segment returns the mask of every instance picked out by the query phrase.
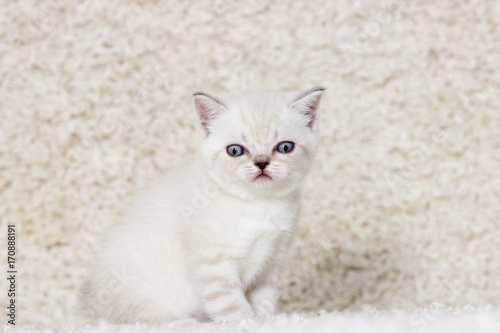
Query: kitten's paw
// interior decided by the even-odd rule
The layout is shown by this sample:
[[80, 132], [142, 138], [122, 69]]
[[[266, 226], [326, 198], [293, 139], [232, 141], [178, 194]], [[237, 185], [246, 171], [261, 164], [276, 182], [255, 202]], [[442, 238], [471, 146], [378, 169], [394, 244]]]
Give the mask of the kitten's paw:
[[260, 317], [266, 318], [274, 316], [276, 313], [276, 303], [270, 300], [264, 300], [255, 304], [254, 307], [256, 314]]

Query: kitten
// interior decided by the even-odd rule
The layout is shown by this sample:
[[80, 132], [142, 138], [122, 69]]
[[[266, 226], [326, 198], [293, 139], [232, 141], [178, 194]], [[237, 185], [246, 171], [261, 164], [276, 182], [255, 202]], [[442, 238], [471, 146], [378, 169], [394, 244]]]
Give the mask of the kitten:
[[115, 323], [131, 323], [142, 322], [156, 324], [173, 320], [190, 319], [219, 322], [275, 314], [279, 276], [296, 224], [299, 211], [299, 185], [310, 167], [319, 140], [317, 111], [324, 88], [316, 87], [304, 92], [278, 92], [268, 91], [252, 92], [234, 96], [213, 96], [200, 92], [193, 93], [194, 107], [200, 121], [200, 152], [191, 163], [163, 177], [136, 198], [121, 217], [119, 224], [110, 229], [92, 266], [82, 289], [82, 305], [87, 318]]

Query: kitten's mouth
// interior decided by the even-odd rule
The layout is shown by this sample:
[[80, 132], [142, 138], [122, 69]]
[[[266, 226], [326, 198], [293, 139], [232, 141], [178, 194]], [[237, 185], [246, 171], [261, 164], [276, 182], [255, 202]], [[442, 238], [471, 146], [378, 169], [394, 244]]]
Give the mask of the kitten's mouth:
[[266, 174], [262, 172], [262, 173], [254, 178], [254, 182], [264, 182], [271, 181], [272, 179], [271, 177]]

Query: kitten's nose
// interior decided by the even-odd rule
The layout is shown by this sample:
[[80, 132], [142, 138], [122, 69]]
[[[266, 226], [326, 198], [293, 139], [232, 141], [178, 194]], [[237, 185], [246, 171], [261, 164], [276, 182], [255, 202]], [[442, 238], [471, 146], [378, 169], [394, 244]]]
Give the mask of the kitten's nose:
[[262, 170], [264, 170], [265, 169], [268, 164], [269, 166], [269, 161], [257, 161], [259, 162], [255, 162], [255, 165], [261, 169]]

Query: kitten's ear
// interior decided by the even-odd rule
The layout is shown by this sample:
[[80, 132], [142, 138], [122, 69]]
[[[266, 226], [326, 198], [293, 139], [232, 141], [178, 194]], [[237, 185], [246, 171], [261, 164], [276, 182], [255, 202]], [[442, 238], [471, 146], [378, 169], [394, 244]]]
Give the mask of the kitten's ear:
[[318, 86], [301, 93], [295, 98], [289, 108], [296, 110], [305, 115], [309, 118], [308, 127], [312, 128], [315, 122], [317, 110], [319, 106], [320, 100], [325, 88]]
[[193, 95], [193, 102], [195, 110], [198, 116], [200, 121], [201, 127], [207, 137], [208, 137], [211, 131], [211, 124], [222, 112], [226, 110], [225, 106], [217, 97], [209, 95], [203, 92], [195, 92]]

